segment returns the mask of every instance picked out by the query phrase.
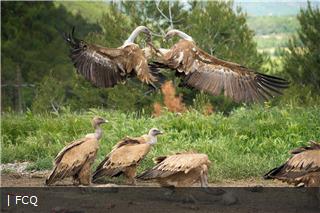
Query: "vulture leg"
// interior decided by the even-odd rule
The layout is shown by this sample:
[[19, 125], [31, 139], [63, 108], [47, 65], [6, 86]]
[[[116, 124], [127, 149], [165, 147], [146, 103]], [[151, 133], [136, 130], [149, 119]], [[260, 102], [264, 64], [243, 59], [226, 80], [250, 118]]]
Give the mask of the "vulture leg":
[[81, 169], [79, 173], [79, 180], [80, 184], [85, 185], [90, 185], [91, 181], [90, 178], [91, 180], [91, 172], [90, 167], [91, 169], [91, 164], [88, 162], [86, 162]]
[[200, 176], [201, 187], [208, 187], [208, 169], [206, 165], [203, 165], [202, 168]]
[[136, 176], [136, 167], [134, 166], [130, 166], [132, 167], [129, 167], [125, 170], [124, 175], [126, 176], [127, 180], [126, 184], [127, 183], [129, 185], [136, 185], [136, 181], [134, 177]]
[[80, 183], [79, 177], [78, 173], [74, 175], [73, 178], [73, 184], [74, 186], [78, 186]]

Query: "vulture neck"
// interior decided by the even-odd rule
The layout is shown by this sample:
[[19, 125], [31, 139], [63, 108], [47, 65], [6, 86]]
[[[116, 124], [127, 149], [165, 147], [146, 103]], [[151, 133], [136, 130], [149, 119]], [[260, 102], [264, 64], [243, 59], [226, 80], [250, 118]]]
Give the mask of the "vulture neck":
[[151, 145], [153, 145], [157, 143], [157, 137], [155, 136], [149, 135], [149, 141], [147, 143]]
[[181, 31], [177, 30], [175, 30], [176, 34], [177, 35], [183, 39], [190, 41], [193, 41], [192, 37]]
[[103, 131], [101, 127], [99, 126], [101, 125], [97, 125], [96, 127], [95, 125], [95, 130], [94, 137], [98, 140], [100, 140], [102, 136]]
[[125, 47], [126, 46], [134, 43], [134, 41], [139, 34], [143, 29], [144, 28], [137, 27], [131, 34], [127, 40], [126, 40], [122, 46], [123, 47]]

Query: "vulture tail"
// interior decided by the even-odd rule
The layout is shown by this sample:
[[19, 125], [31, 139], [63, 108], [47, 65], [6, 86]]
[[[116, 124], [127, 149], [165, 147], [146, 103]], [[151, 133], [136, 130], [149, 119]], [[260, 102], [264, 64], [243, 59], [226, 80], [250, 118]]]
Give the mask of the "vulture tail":
[[54, 183], [55, 181], [57, 167], [56, 165], [54, 169], [49, 176], [45, 181], [45, 183], [46, 185], [50, 185]]
[[97, 170], [93, 173], [92, 178], [92, 182], [95, 183], [97, 182], [97, 180], [104, 176], [104, 169], [99, 169], [101, 170]]
[[265, 179], [272, 179], [276, 178], [279, 173], [280, 173], [284, 166], [284, 164], [271, 170], [262, 177]]
[[150, 63], [148, 64], [150, 72], [155, 78], [156, 76], [157, 82], [157, 83], [161, 85], [165, 82], [166, 78], [166, 76], [162, 74], [159, 68], [161, 67], [158, 67], [152, 63]]
[[135, 177], [138, 179], [144, 180], [148, 180], [153, 178], [153, 170], [151, 169], [152, 170], [148, 170], [137, 176]]

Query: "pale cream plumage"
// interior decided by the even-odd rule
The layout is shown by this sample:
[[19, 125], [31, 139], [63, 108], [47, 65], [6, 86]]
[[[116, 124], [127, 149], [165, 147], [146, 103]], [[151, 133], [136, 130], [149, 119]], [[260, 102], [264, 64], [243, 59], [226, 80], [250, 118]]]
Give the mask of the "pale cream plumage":
[[146, 171], [142, 174], [137, 177], [139, 179], [146, 180], [156, 179], [161, 186], [166, 186], [187, 187], [199, 182], [201, 183], [201, 186], [208, 186], [207, 178], [208, 168], [211, 162], [206, 154], [195, 153], [191, 152], [187, 152], [183, 153], [179, 153], [172, 155], [155, 158], [157, 164], [151, 169]]

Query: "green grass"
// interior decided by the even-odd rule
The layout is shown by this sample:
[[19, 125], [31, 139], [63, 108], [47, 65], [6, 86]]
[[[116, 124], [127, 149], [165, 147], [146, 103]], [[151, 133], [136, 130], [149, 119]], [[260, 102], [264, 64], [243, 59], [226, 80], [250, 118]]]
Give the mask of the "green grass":
[[210, 116], [205, 116], [195, 111], [189, 112], [179, 116], [172, 113], [167, 113], [157, 118], [151, 118], [147, 115], [126, 114], [114, 111], [93, 110], [89, 112], [80, 114], [66, 113], [58, 115], [53, 114], [39, 115], [28, 113], [22, 115], [6, 114], [2, 115], [2, 152], [1, 159], [3, 163], [28, 160], [34, 162], [29, 169], [47, 169], [51, 167], [51, 162], [56, 154], [69, 142], [82, 136], [87, 133], [92, 131], [90, 121], [94, 114], [107, 118], [110, 122], [103, 127], [104, 133], [95, 166], [97, 165], [116, 142], [125, 136], [139, 136], [145, 133], [152, 127], [157, 127], [165, 131], [164, 135], [159, 138], [159, 142], [155, 145], [140, 167], [139, 172], [152, 166], [152, 157], [168, 154], [186, 150], [194, 150], [208, 154], [209, 158], [213, 163], [210, 169], [210, 181], [217, 181], [228, 179], [243, 179], [251, 177], [259, 177], [270, 169], [284, 161], [289, 156], [288, 151], [298, 146], [303, 145], [311, 139], [316, 140], [320, 138], [320, 107], [302, 107], [272, 107], [254, 106], [252, 107], [241, 107], [234, 111], [227, 117], [221, 114], [214, 114]]

